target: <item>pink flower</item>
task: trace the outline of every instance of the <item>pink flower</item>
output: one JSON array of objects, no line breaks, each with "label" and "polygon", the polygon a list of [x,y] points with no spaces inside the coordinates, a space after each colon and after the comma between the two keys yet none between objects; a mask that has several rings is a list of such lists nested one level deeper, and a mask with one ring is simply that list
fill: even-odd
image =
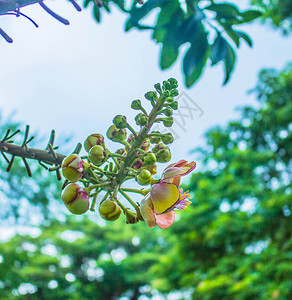
[{"label": "pink flower", "polygon": [[186,175],[195,169],[197,163],[193,162],[189,163],[185,160],[181,160],[175,164],[168,166],[165,170],[159,183],[152,186],[150,192],[141,202],[140,208],[141,210],[141,214],[148,226],[148,227],[152,228],[156,225],[163,229],[167,228],[173,224],[175,217],[174,209],[184,210],[191,202],[189,200],[190,194],[188,192],[184,192],[179,187],[181,177]]}]

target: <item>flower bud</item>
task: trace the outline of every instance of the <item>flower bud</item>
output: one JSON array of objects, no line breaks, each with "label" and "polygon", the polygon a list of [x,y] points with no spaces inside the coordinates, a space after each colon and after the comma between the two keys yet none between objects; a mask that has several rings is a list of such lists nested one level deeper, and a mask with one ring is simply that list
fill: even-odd
[{"label": "flower bud", "polygon": [[99,209],[100,216],[104,219],[110,221],[114,221],[118,219],[121,213],[121,209],[115,201],[108,199],[106,200],[100,204]]},{"label": "flower bud", "polygon": [[161,136],[161,137],[164,144],[168,144],[172,143],[174,139],[171,133],[168,133]]},{"label": "flower bud", "polygon": [[160,163],[164,163],[169,161],[171,158],[171,154],[169,149],[170,148],[161,143],[160,143],[156,145],[155,146],[152,150],[156,157],[156,161]]},{"label": "flower bud", "polygon": [[169,104],[169,105],[173,110],[177,110],[178,108],[178,103],[179,102],[175,101]]},{"label": "flower bud", "polygon": [[159,92],[161,95],[162,91],[160,83],[156,83],[154,86],[158,93]]},{"label": "flower bud", "polygon": [[169,90],[171,89],[171,84],[167,81],[163,81],[163,86],[164,90],[168,91]]},{"label": "flower bud", "polygon": [[153,101],[157,101],[158,99],[157,93],[154,91],[150,91],[148,92],[143,96],[148,100]]},{"label": "flower bud", "polygon": [[126,218],[126,224],[133,224],[138,222],[139,221],[138,217],[136,213],[131,211],[128,209],[127,208],[125,212]]},{"label": "flower bud", "polygon": [[85,139],[84,147],[87,152],[89,152],[89,151],[93,146],[98,145],[104,145],[104,137],[100,134],[90,134],[92,135],[88,136],[86,140]]},{"label": "flower bud", "polygon": [[133,102],[132,100],[131,108],[135,110],[140,110],[142,108],[141,101],[139,100],[134,100]]},{"label": "flower bud", "polygon": [[69,183],[62,192],[61,197],[62,200],[68,209],[68,210],[74,214],[82,214],[86,212],[89,208],[89,197],[86,193],[83,187],[80,186],[76,183]]},{"label": "flower bud", "polygon": [[142,150],[144,151],[148,151],[150,146],[150,142],[149,139],[146,139],[143,143],[141,147]]},{"label": "flower bud", "polygon": [[151,172],[145,169],[142,169],[140,173],[137,175],[136,180],[140,185],[149,185],[151,183],[152,179],[152,174],[150,173]]},{"label": "flower bud", "polygon": [[89,159],[93,164],[98,166],[101,165],[106,161],[107,157],[105,149],[101,146],[99,145],[95,145],[97,146],[93,146],[89,151],[89,155],[88,157]]},{"label": "flower bud", "polygon": [[141,159],[139,158],[138,158],[135,160],[134,161],[131,167],[136,170],[140,169],[143,165],[143,163]]},{"label": "flower bud", "polygon": [[118,149],[114,152],[121,155],[127,154],[126,153],[126,149],[125,148],[122,148]]},{"label": "flower bud", "polygon": [[138,126],[144,126],[148,124],[148,117],[142,113],[140,113],[135,117],[135,121]]},{"label": "flower bud", "polygon": [[144,163],[142,164],[146,166],[155,164],[156,160],[156,157],[154,153],[151,152],[147,152],[149,153],[144,154],[142,160],[143,162]]},{"label": "flower bud", "polygon": [[122,129],[123,129],[127,127],[127,122],[126,117],[121,115],[117,115],[113,120],[113,124],[117,127],[115,128]]},{"label": "flower bud", "polygon": [[144,166],[143,169],[145,169],[149,171],[152,175],[155,175],[157,172],[157,165],[155,164],[151,166]]},{"label": "flower bud", "polygon": [[106,134],[108,138],[114,142],[121,142],[125,141],[126,137],[127,137],[127,133],[126,129],[117,129],[115,125],[111,125],[113,126],[110,126]]},{"label": "flower bud", "polygon": [[84,169],[83,166],[83,162],[79,155],[75,154],[72,154],[68,156],[62,161],[62,166],[61,164],[63,176],[68,180],[72,182],[76,182],[82,178]]},{"label": "flower bud", "polygon": [[179,93],[177,89],[176,88],[172,90],[171,90],[170,94],[172,95],[170,96],[176,97],[174,96],[178,96]]},{"label": "flower bud", "polygon": [[172,89],[174,89],[178,87],[178,83],[176,79],[174,78],[169,78],[168,81],[169,82]]},{"label": "flower bud", "polygon": [[154,144],[159,144],[157,143],[161,142],[161,135],[159,131],[152,131],[149,138],[151,143]]},{"label": "flower bud", "polygon": [[162,120],[165,127],[171,127],[173,124],[173,117],[166,117],[168,118],[163,118]]},{"label": "flower bud", "polygon": [[169,107],[167,107],[163,112],[165,115],[169,117],[172,116],[173,112],[173,110]]}]

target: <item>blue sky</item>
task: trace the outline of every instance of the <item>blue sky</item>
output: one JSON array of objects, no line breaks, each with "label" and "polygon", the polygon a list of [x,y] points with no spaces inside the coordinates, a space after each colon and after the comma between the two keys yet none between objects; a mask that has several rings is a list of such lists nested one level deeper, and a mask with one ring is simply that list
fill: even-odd
[{"label": "blue sky", "polygon": [[[72,143],[83,142],[89,134],[97,132],[104,134],[112,119],[117,114],[133,115],[130,108],[131,100],[142,98],[145,92],[153,88],[153,84],[171,77],[177,78],[180,84],[180,91],[193,100],[204,112],[201,117],[195,114],[192,119],[188,118],[183,128],[177,124],[174,128],[179,137],[173,145],[173,162],[182,158],[197,160],[189,151],[205,142],[202,138],[205,131],[215,125],[222,125],[238,116],[235,107],[247,104],[255,104],[254,97],[246,92],[255,86],[258,72],[263,68],[269,67],[282,68],[291,57],[292,41],[266,26],[262,26],[258,22],[240,27],[253,38],[254,46],[251,50],[243,43],[238,52],[237,63],[231,80],[226,87],[222,87],[223,76],[222,65],[206,69],[201,80],[191,89],[184,88],[180,61],[167,71],[161,71],[158,66],[160,46],[151,41],[149,32],[139,32],[135,30],[125,33],[123,29],[126,17],[119,11],[114,9],[111,15],[104,14],[100,25],[93,20],[91,8],[78,13],[67,1],[47,1],[49,6],[64,17],[69,19],[71,24],[66,26],[58,22],[46,13],[37,5],[25,7],[22,11],[31,17],[40,25],[38,29],[25,19],[6,16],[0,17],[0,25],[15,41],[10,45],[0,38],[0,108],[4,117],[12,111],[16,111],[15,120],[30,124],[33,131],[37,131],[42,135],[49,135],[50,129],[56,129],[57,136],[72,135]],[[245,9],[247,1],[241,1],[241,7]],[[177,117],[177,123],[182,121]]]}]

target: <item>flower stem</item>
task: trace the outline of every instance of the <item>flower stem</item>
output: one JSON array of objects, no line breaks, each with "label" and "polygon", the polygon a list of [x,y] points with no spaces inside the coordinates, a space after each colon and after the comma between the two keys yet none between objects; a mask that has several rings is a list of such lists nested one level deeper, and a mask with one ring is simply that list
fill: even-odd
[{"label": "flower stem", "polygon": [[128,188],[121,188],[121,191],[126,192],[131,192],[140,194],[144,196],[146,196],[150,191],[150,189],[146,190],[141,189],[143,190]]},{"label": "flower stem", "polygon": [[122,189],[119,189],[119,191],[123,196],[123,197],[127,199],[130,204],[137,210],[138,206]]}]

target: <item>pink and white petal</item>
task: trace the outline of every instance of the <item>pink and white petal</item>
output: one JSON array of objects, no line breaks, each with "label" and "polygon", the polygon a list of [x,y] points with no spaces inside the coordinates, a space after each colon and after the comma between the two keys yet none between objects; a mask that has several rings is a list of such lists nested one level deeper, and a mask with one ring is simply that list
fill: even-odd
[{"label": "pink and white petal", "polygon": [[186,165],[187,163],[187,161],[185,160],[180,160],[180,161],[174,164],[173,166],[176,167],[181,167]]},{"label": "pink and white petal", "polygon": [[174,211],[171,211],[165,214],[155,215],[156,220],[156,224],[162,229],[165,229],[169,227],[173,224],[175,219],[175,215]]},{"label": "pink and white petal", "polygon": [[166,182],[167,182],[168,179],[179,176],[184,176],[188,174],[195,169],[196,165],[195,161],[190,163],[183,166],[177,167],[174,166],[165,170],[162,176],[162,180]]},{"label": "pink and white petal", "polygon": [[156,224],[156,220],[153,209],[153,205],[151,201],[150,195],[149,194],[141,201],[140,206],[140,211],[143,218],[149,228],[153,228]]}]

